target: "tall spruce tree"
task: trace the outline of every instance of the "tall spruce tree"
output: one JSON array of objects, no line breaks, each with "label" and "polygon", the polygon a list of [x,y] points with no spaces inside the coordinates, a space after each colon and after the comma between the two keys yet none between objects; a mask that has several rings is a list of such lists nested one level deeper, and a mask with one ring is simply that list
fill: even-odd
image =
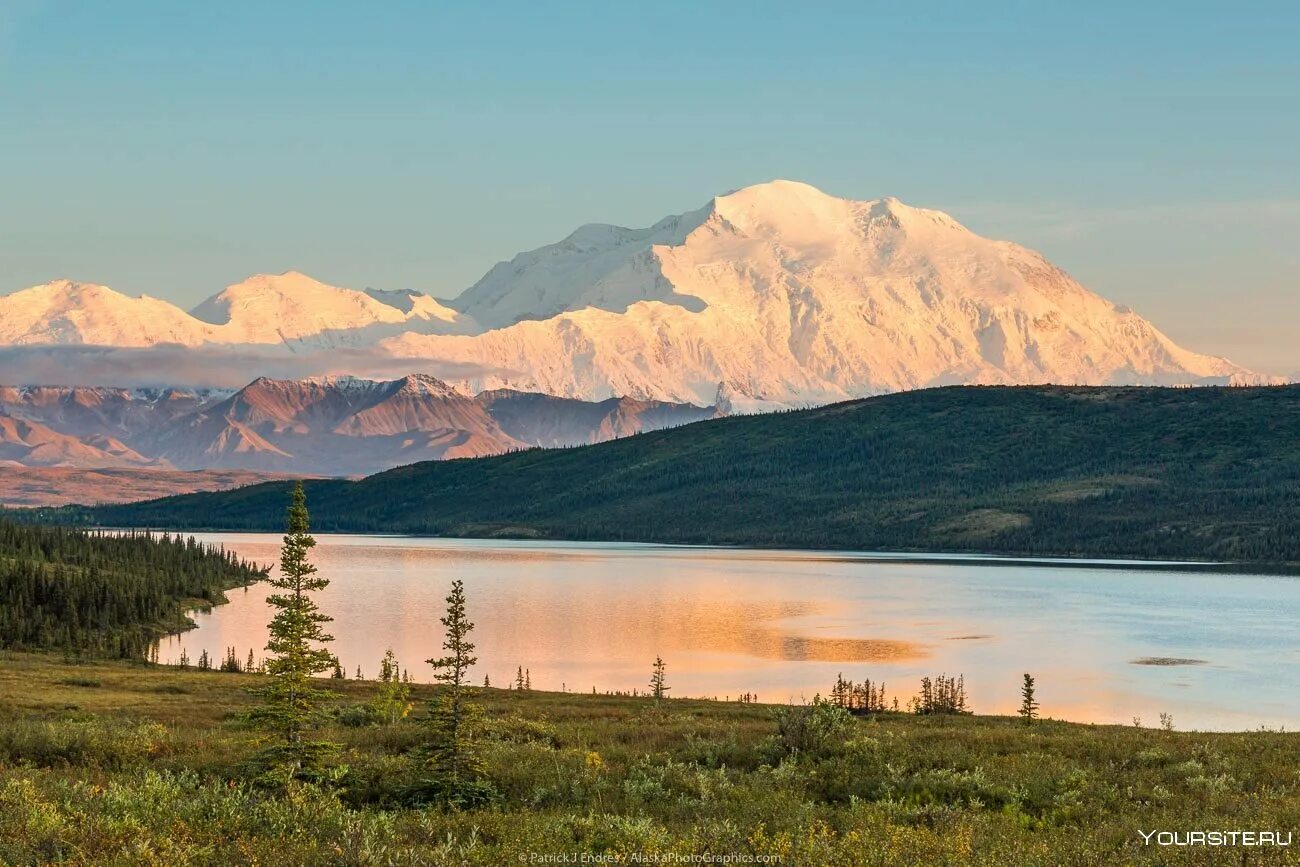
[{"label": "tall spruce tree", "polygon": [[1039,705],[1035,697],[1035,680],[1031,674],[1024,672],[1022,687],[1022,704],[1019,711],[1019,715],[1027,725],[1032,723],[1037,718]]},{"label": "tall spruce tree", "polygon": [[475,732],[482,710],[469,699],[468,672],[477,662],[474,644],[468,638],[475,625],[466,616],[463,581],[455,580],[446,601],[446,613],[440,620],[446,633],[442,646],[447,655],[426,660],[435,670],[434,677],[442,686],[429,704],[429,724],[432,730],[431,757],[436,776],[434,780],[440,799],[463,806],[483,799],[488,791],[480,782],[482,770],[477,756]]},{"label": "tall spruce tree", "polygon": [[671,688],[666,685],[666,681],[665,677],[666,667],[661,657],[657,656],[653,667],[652,676],[650,683],[651,693],[657,704],[662,699],[666,697],[666,692]]},{"label": "tall spruce tree", "polygon": [[321,628],[333,619],[320,612],[312,594],[328,586],[328,580],[317,575],[316,567],[309,562],[309,552],[316,542],[309,532],[309,518],[303,484],[297,483],[292,492],[281,553],[279,574],[268,576],[268,581],[278,592],[267,596],[267,604],[277,611],[270,622],[265,669],[270,678],[264,686],[253,690],[264,702],[249,713],[250,719],[279,740],[263,754],[263,759],[277,774],[288,777],[316,775],[325,759],[339,748],[335,743],[308,740],[306,735],[317,723],[320,702],[331,693],[311,685],[313,676],[333,668],[335,657],[322,646],[334,639]]}]

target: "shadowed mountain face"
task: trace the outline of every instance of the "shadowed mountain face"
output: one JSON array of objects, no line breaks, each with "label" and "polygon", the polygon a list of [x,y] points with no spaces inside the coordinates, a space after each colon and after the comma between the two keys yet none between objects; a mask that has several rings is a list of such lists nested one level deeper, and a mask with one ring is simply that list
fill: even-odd
[{"label": "shadowed mountain face", "polygon": [[595,403],[540,394],[500,389],[479,394],[476,400],[510,437],[541,447],[557,447],[600,442],[634,434],[716,417],[720,414],[714,408],[624,397],[609,399]]},{"label": "shadowed mountain face", "polygon": [[592,403],[503,390],[470,398],[431,376],[411,375],[389,382],[340,377],[300,380],[258,379],[238,391],[133,390],[101,388],[0,387],[0,462],[27,467],[133,468],[249,470],[329,476],[366,474],[417,461],[482,456],[531,447],[585,444],[713,417],[713,408],[624,399]]},{"label": "shadowed mountain face", "polygon": [[140,389],[45,386],[14,387],[0,385],[0,462],[29,467],[70,467],[93,468],[166,467],[166,462],[142,447],[159,430],[208,403],[226,397],[230,392],[216,390]]}]

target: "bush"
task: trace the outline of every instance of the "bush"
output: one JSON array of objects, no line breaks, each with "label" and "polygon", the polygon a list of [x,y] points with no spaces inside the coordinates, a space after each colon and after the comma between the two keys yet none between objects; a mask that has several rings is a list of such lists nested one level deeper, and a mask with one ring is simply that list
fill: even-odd
[{"label": "bush", "polygon": [[845,742],[854,730],[854,718],[847,710],[819,697],[810,705],[783,707],[776,710],[778,732],[776,738],[777,745],[783,754],[788,756],[817,758],[826,756]]},{"label": "bush", "polygon": [[485,722],[483,732],[486,739],[509,743],[539,743],[556,749],[561,745],[556,727],[545,719],[529,719],[516,714],[494,718]]},{"label": "bush", "polygon": [[919,772],[893,784],[892,795],[907,805],[915,807],[931,807],[981,809],[999,809],[1018,802],[1018,798],[1008,787],[991,782],[979,768],[969,771],[944,768],[938,768]]},{"label": "bush", "polygon": [[484,750],[485,773],[508,801],[524,805],[530,809],[565,806],[586,803],[594,790],[601,784],[598,775],[588,763],[586,750],[558,750],[538,742],[525,742],[520,744],[489,743]]},{"label": "bush", "polygon": [[379,714],[373,706],[366,704],[361,705],[348,705],[337,710],[336,717],[339,724],[347,727],[356,728],[380,724],[381,720]]}]

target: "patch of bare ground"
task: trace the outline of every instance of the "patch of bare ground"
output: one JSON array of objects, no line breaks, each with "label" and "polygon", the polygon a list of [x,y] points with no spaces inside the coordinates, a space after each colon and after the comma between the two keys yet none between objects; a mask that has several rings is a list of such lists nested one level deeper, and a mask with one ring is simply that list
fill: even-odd
[{"label": "patch of bare ground", "polygon": [[110,468],[96,469],[61,467],[27,467],[5,466],[0,474],[0,505],[14,507],[51,507],[72,504],[90,505],[141,501],[179,494],[230,489],[272,480],[291,478],[287,475],[236,470],[190,471]]},{"label": "patch of bare ground", "polygon": [[939,532],[967,538],[977,538],[993,536],[1003,532],[1027,526],[1032,520],[1025,514],[994,509],[976,509],[939,525],[935,529]]}]

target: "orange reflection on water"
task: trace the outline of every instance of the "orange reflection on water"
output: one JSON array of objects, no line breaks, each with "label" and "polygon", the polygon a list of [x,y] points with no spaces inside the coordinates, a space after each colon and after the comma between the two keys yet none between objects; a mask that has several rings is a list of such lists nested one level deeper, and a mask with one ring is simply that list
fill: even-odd
[{"label": "orange reflection on water", "polygon": [[[1172,711],[1183,727],[1295,726],[1300,720],[1300,679],[1293,664],[1300,647],[1285,615],[1300,603],[1300,582],[1264,578],[1032,566],[886,562],[836,554],[633,546],[499,542],[322,535],[312,557],[330,586],[318,596],[336,639],[331,646],[351,675],[358,665],[371,676],[386,648],[392,648],[417,681],[430,679],[423,660],[439,654],[444,598],[452,579],[464,579],[479,661],[472,675],[503,686],[524,666],[538,689],[644,690],[655,656],[666,659],[674,696],[758,694],[762,701],[795,701],[828,691],[837,676],[889,682],[891,695],[905,704],[923,675],[964,674],[973,707],[980,712],[1014,713],[1023,671],[1036,675],[1044,714],[1077,720],[1128,723],[1136,715],[1152,723],[1161,711]],[[161,659],[175,661],[184,647],[194,660],[203,649],[218,660],[231,645],[242,661],[251,646],[259,657],[266,642],[265,586],[231,593],[232,603],[196,617],[200,628],[162,643]],[[275,562],[279,536],[226,534],[206,537],[258,562]],[[1141,658],[1203,658],[1205,665],[1173,667],[1131,664]],[[1248,687],[1254,716],[1243,718],[1238,699]]]}]

